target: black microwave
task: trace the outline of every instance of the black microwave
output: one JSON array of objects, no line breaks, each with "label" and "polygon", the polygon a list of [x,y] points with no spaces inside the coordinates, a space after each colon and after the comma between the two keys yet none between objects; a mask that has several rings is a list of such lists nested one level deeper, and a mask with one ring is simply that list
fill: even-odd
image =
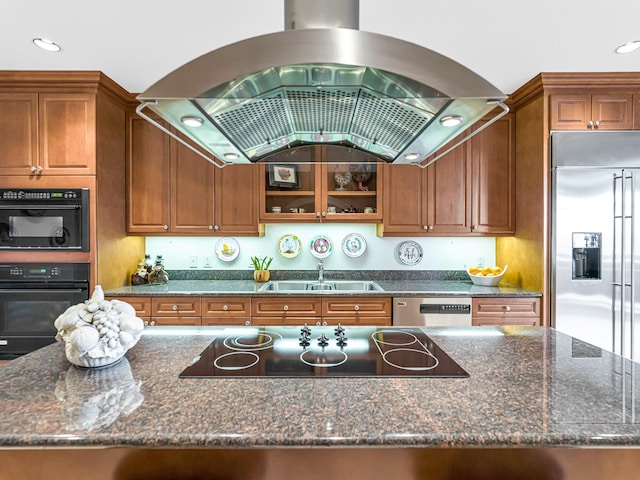
[{"label": "black microwave", "polygon": [[78,189],[0,189],[0,250],[56,250],[89,251],[89,190],[85,188]]}]

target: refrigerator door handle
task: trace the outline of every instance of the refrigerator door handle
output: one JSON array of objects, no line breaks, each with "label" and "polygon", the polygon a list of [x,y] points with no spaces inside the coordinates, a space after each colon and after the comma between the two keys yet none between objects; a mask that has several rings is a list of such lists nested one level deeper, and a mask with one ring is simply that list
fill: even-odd
[{"label": "refrigerator door handle", "polygon": [[631,227],[629,251],[630,259],[629,285],[630,289],[629,300],[630,308],[629,321],[630,329],[630,359],[634,361],[634,355],[635,335],[634,329],[635,317],[634,313],[635,307],[635,232],[635,199],[636,193],[635,176],[635,172],[632,170],[629,177],[631,194],[630,199],[630,229]]}]

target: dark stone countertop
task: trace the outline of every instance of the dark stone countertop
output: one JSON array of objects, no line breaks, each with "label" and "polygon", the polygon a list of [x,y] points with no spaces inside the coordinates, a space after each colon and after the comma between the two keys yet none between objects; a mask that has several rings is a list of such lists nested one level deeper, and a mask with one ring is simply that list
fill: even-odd
[{"label": "dark stone countertop", "polygon": [[174,327],[149,328],[120,364],[105,369],[82,370],[68,364],[62,344],[52,344],[0,367],[0,446],[7,447],[171,446],[192,447],[354,446],[417,447],[505,447],[640,446],[640,416],[637,411],[640,394],[640,368],[635,364],[544,327],[508,327],[430,328],[424,331],[471,375],[467,378],[299,378],[179,379],[178,374],[208,345],[219,328],[185,329]]},{"label": "dark stone countertop", "polygon": [[273,295],[316,295],[387,296],[401,297],[422,296],[446,296],[481,297],[485,296],[526,297],[539,297],[541,293],[506,285],[494,287],[477,286],[466,280],[424,280],[420,279],[406,280],[374,280],[382,287],[383,291],[303,291],[295,292],[259,291],[263,284],[250,280],[222,279],[218,280],[170,280],[166,285],[146,285],[117,287],[108,290],[104,293],[109,296],[185,295]]}]

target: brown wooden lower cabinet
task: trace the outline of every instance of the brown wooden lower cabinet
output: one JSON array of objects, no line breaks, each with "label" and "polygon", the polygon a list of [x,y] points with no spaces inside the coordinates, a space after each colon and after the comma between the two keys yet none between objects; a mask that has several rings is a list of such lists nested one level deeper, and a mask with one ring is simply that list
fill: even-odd
[{"label": "brown wooden lower cabinet", "polygon": [[511,325],[527,325],[536,326],[540,325],[540,298],[512,297],[476,297],[472,299],[472,325],[477,326],[496,325],[500,326]]}]

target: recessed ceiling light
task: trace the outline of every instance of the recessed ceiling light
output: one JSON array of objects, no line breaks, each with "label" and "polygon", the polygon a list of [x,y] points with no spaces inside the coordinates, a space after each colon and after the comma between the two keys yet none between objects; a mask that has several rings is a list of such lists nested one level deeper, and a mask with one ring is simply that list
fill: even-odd
[{"label": "recessed ceiling light", "polygon": [[224,157],[229,160],[236,160],[239,156],[237,153],[229,152],[224,154]]},{"label": "recessed ceiling light", "polygon": [[407,160],[411,161],[415,160],[419,158],[419,154],[414,152],[410,153],[408,153],[404,155],[404,158]]},{"label": "recessed ceiling light", "polygon": [[194,116],[184,116],[179,120],[185,125],[191,127],[199,127],[203,125],[204,121],[202,118]]},{"label": "recessed ceiling light", "polygon": [[636,40],[638,41],[634,41],[626,43],[620,46],[615,49],[615,53],[621,54],[628,53],[629,53],[639,48],[640,48],[640,40]]},{"label": "recessed ceiling light", "polygon": [[447,127],[451,127],[459,125],[463,121],[463,117],[458,115],[450,115],[440,118],[440,122],[443,126]]},{"label": "recessed ceiling light", "polygon": [[40,48],[47,51],[53,52],[57,52],[61,50],[60,46],[52,41],[45,38],[34,38],[33,43]]}]

